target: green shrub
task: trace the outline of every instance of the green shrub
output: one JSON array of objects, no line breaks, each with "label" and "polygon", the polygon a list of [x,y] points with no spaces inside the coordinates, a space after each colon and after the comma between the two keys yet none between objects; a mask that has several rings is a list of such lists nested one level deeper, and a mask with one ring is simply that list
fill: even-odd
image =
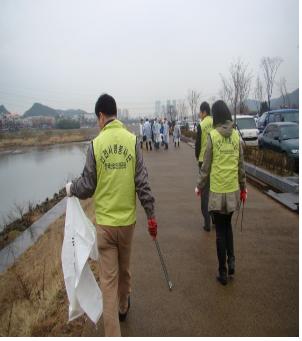
[{"label": "green shrub", "polygon": [[80,127],[80,123],[79,121],[75,121],[70,119],[61,119],[56,122],[56,128],[59,129],[79,129]]}]

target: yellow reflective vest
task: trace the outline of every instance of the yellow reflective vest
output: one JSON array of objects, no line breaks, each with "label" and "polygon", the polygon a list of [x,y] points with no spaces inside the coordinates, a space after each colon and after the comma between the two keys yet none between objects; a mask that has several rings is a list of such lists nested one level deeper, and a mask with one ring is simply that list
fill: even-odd
[{"label": "yellow reflective vest", "polygon": [[120,121],[116,119],[107,124],[93,141],[93,148],[96,162],[97,178],[97,186],[94,195],[96,218],[96,224],[112,226],[127,226],[135,223],[136,219],[136,203],[135,180],[136,154],[136,136],[129,132]]},{"label": "yellow reflective vest", "polygon": [[238,174],[239,151],[240,145],[240,140],[239,135],[237,131],[233,129],[232,134],[228,137],[224,137],[215,129],[210,132],[213,150],[212,155],[212,162],[210,176],[210,191],[216,193],[228,193],[237,191],[239,189]]},{"label": "yellow reflective vest", "polygon": [[199,157],[199,162],[203,162],[204,155],[205,153],[208,135],[213,128],[213,119],[212,117],[208,115],[202,120],[200,124],[201,130],[201,145]]}]

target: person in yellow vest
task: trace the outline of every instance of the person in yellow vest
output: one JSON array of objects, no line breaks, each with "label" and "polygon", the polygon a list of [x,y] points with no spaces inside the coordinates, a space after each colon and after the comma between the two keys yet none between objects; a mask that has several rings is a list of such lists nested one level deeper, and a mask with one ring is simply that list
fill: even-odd
[{"label": "person in yellow vest", "polygon": [[[226,104],[221,99],[213,104],[212,108],[213,122],[213,129],[208,136],[206,148],[203,160],[203,164],[200,172],[195,190],[196,194],[200,195],[204,189],[209,178],[210,180],[209,210],[213,216],[216,232],[216,243],[219,266],[219,274],[216,279],[222,284],[226,286],[228,279],[228,275],[232,277],[235,273],[235,261],[233,237],[231,220],[233,212],[239,209],[240,205],[240,200],[245,203],[247,197],[246,180],[244,165],[243,152],[238,132],[233,127],[232,116]],[[227,261],[228,270],[226,266]]]},{"label": "person in yellow vest", "polygon": [[[201,121],[197,128],[197,136],[195,146],[195,156],[198,162],[199,172],[200,172],[203,163],[204,155],[206,148],[207,141],[208,135],[213,128],[213,120],[210,114],[210,105],[206,102],[202,102],[200,106],[200,117]],[[208,209],[209,193],[209,180],[205,185],[201,197],[201,210],[204,220],[204,225],[203,227],[205,231],[209,232],[211,228],[211,221]]]},{"label": "person in yellow vest", "polygon": [[142,152],[135,135],[129,132],[117,118],[117,110],[116,103],[113,97],[107,94],[102,94],[95,104],[95,111],[101,131],[97,137],[93,140],[88,149],[86,163],[82,175],[74,181],[66,185],[67,196],[75,196],[81,199],[85,199],[93,196],[95,208],[97,237],[100,256],[100,282],[103,295],[103,317],[105,336],[121,336],[119,321],[124,321],[130,308],[131,278],[129,267],[132,241],[136,219],[136,193],[145,210],[148,220],[149,233],[155,239],[157,235],[157,224],[154,212],[154,199],[148,181],[148,173],[143,161]]}]

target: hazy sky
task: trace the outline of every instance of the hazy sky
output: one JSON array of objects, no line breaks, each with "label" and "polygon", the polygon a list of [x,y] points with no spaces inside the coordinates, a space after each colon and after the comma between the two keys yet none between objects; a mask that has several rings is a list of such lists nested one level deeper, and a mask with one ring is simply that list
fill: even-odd
[{"label": "hazy sky", "polygon": [[[0,0],[0,102],[13,112],[23,113],[36,101],[57,109],[80,108],[93,113],[95,101],[100,93],[107,92],[114,96],[119,107],[128,107],[131,113],[154,113],[154,100],[179,99],[186,98],[188,89],[195,89],[202,93],[202,101],[218,95],[221,85],[220,74],[227,75],[230,63],[239,57],[249,64],[255,78],[260,71],[259,67],[262,56],[280,56],[284,61],[280,67],[277,77],[285,76],[289,92],[299,87],[298,30],[298,0],[138,0],[110,1],[94,0]],[[275,97],[280,95],[276,86],[274,93]]]}]

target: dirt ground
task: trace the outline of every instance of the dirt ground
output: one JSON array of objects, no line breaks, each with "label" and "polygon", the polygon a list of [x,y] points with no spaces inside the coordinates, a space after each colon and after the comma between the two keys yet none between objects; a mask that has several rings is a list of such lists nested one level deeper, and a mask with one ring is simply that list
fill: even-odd
[{"label": "dirt ground", "polygon": [[[131,309],[126,321],[122,325],[122,336],[299,336],[299,271],[298,216],[280,205],[251,186],[248,187],[248,201],[244,214],[243,233],[238,226],[234,230],[236,265],[236,277],[224,287],[216,281],[217,261],[214,229],[209,233],[203,231],[199,200],[194,194],[197,172],[197,167],[192,148],[182,142],[179,150],[170,145],[169,151],[144,152],[152,190],[156,200],[156,214],[159,226],[158,239],[174,287],[171,293],[167,288],[155,246],[147,232],[145,214],[138,201],[137,222],[133,245],[131,268],[132,279]],[[68,308],[60,261],[63,236],[64,217],[61,217],[37,243],[17,261],[14,267],[0,275],[0,335],[64,336],[104,336],[102,318],[96,327],[84,317],[67,324]],[[93,206],[90,200],[82,204],[89,217],[93,219]],[[97,265],[92,263],[95,274]]]}]

